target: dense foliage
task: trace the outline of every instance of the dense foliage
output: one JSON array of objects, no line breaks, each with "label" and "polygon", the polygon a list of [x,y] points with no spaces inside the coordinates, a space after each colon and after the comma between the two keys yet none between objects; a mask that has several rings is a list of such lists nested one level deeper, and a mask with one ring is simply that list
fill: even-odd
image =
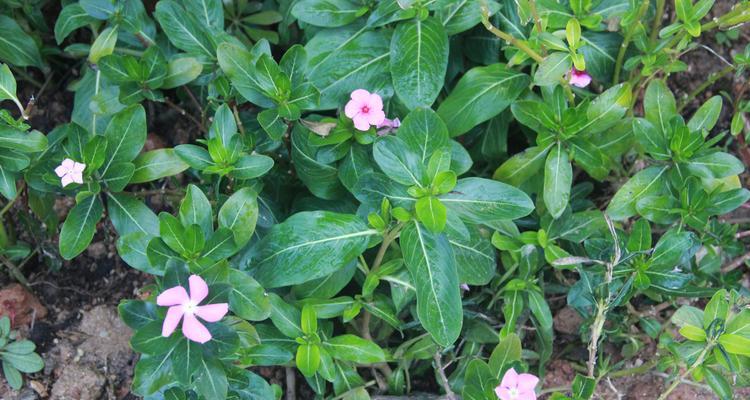
[{"label": "dense foliage", "polygon": [[[314,393],[326,398],[367,399],[370,393],[408,394],[415,384],[467,399],[530,398],[550,359],[563,351],[553,332],[552,312],[566,304],[583,317],[577,348],[586,349],[582,370],[571,386],[551,395],[556,399],[588,399],[607,376],[659,369],[671,375],[666,395],[684,378],[703,381],[723,399],[731,398],[733,387],[750,386],[750,319],[745,288],[740,285],[742,244],[734,239],[738,227],[718,219],[750,200],[738,177],[746,166],[727,149],[745,127],[746,100],[715,96],[686,116],[665,79],[688,68],[680,59],[705,31],[726,31],[750,20],[750,1],[739,1],[726,13],[709,15],[714,0],[674,0],[675,20],[662,27],[665,0],[285,0],[259,2],[243,0],[86,0],[58,2],[2,0],[0,4],[0,97],[10,108],[0,111],[0,192],[6,201],[0,255],[18,280],[24,279],[13,266],[34,257],[57,269],[83,252],[100,229],[115,229],[118,254],[129,266],[154,276],[147,298],[122,302],[120,317],[133,329],[132,348],[140,354],[131,391],[148,399],[276,399],[283,390],[258,376],[256,366],[296,368]],[[70,121],[43,133],[26,123],[34,104],[18,90],[72,72],[68,89],[75,93]],[[34,346],[21,340],[0,348],[5,377],[18,388],[21,372],[34,372],[19,358],[35,359]],[[169,145],[144,149],[155,114],[174,109],[192,133],[178,137],[168,129],[155,132]],[[625,366],[647,336],[659,343],[657,354],[633,372]],[[635,308],[659,304],[678,307],[671,320],[660,320]],[[723,74],[742,74],[750,60],[750,47],[730,61]],[[13,239],[24,228],[34,237],[58,237],[59,248]],[[63,195],[76,200],[61,225],[53,206]],[[713,129],[723,108],[733,115],[730,132]],[[623,354],[602,351],[602,342],[615,343]],[[57,8],[60,16],[51,21],[43,11]],[[0,322],[3,345],[10,329]]]}]

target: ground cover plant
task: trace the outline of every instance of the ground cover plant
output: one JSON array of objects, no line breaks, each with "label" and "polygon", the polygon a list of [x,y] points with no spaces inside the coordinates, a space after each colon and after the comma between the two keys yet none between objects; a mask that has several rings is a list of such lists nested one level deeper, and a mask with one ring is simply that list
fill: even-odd
[{"label": "ground cover plant", "polygon": [[[22,267],[29,261],[66,274],[102,231],[112,235],[119,259],[145,276],[141,296],[120,302],[118,315],[133,332],[130,345],[139,356],[130,385],[131,395],[152,399],[267,399],[308,397],[354,399],[427,392],[447,398],[521,400],[595,398],[616,377],[656,372],[665,385],[653,398],[666,399],[683,381],[708,388],[720,399],[730,399],[750,384],[750,318],[744,237],[750,236],[726,216],[745,208],[750,196],[741,178],[750,159],[747,147],[749,102],[745,98],[750,51],[745,24],[750,20],[749,0],[720,7],[711,0],[499,0],[307,0],[258,2],[243,0],[128,0],[30,1],[0,0],[0,171],[0,260],[11,278],[30,288]],[[15,390],[24,386],[22,375],[43,369],[33,343],[11,333],[10,318],[0,320],[0,353],[5,379]],[[675,96],[667,80],[692,68],[683,59],[707,48],[721,68],[684,97]],[[38,97],[60,80],[73,99],[63,121],[34,126],[35,98],[20,90],[27,87]],[[552,361],[566,358],[576,366],[575,379],[562,387],[543,385]],[[553,326],[553,316],[564,307],[581,321],[563,343]],[[699,42],[707,34],[740,45],[729,60]],[[712,84],[729,75],[739,87],[693,104]],[[633,362],[648,342],[656,348],[644,361]],[[267,371],[284,371],[284,383],[270,377]],[[61,198],[71,203],[62,217],[58,211]],[[155,124],[168,111],[171,119]]]}]

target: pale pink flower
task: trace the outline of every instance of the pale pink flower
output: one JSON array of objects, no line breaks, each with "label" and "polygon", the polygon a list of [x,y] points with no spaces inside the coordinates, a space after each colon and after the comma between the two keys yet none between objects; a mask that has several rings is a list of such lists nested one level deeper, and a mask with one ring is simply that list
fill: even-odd
[{"label": "pale pink flower", "polygon": [[221,303],[199,306],[198,304],[208,296],[208,287],[205,281],[198,275],[190,275],[189,280],[190,296],[182,286],[176,286],[166,290],[157,297],[157,305],[162,306],[169,306],[162,330],[162,336],[167,337],[174,332],[181,319],[183,319],[182,330],[183,335],[194,342],[207,343],[212,337],[207,328],[198,320],[196,316],[208,322],[216,322],[223,318],[228,311],[228,303]]},{"label": "pale pink flower", "polygon": [[383,122],[376,126],[378,135],[381,136],[385,135],[398,128],[401,124],[399,118],[392,119],[384,118]]},{"label": "pale pink flower", "polygon": [[579,71],[574,67],[570,69],[569,78],[569,83],[574,86],[581,88],[588,86],[592,80],[591,76],[585,71]]},{"label": "pale pink flower", "polygon": [[460,285],[460,289],[464,291],[470,291],[470,287],[465,283],[461,283]]},{"label": "pale pink flower", "polygon": [[504,400],[536,400],[537,398],[535,391],[535,388],[539,381],[539,378],[531,374],[525,373],[519,374],[512,368],[505,373],[499,386],[496,387],[495,392],[499,399]]},{"label": "pale pink flower", "polygon": [[61,183],[63,187],[67,186],[69,184],[74,182],[79,184],[83,184],[83,176],[82,174],[85,169],[86,165],[85,164],[76,162],[71,159],[67,158],[62,161],[61,165],[55,168],[55,172],[57,176],[61,178]]},{"label": "pale pink flower", "polygon": [[367,131],[371,125],[376,126],[382,123],[385,119],[385,114],[383,110],[383,104],[382,99],[378,94],[369,92],[363,89],[358,89],[353,91],[350,96],[351,100],[345,105],[345,115],[353,120],[355,128],[361,131]]}]

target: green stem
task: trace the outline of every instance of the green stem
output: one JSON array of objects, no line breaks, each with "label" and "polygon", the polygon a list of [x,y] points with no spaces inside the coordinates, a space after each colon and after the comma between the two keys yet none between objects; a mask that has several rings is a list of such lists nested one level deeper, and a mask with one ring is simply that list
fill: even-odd
[{"label": "green stem", "polygon": [[0,261],[6,266],[13,277],[19,282],[27,289],[30,289],[28,282],[25,277],[21,272],[18,267],[4,257],[0,256]]},{"label": "green stem", "polygon": [[611,378],[623,377],[638,374],[642,374],[648,371],[654,367],[659,363],[655,360],[643,364],[639,366],[627,369],[612,372],[607,375]]},{"label": "green stem", "polygon": [[489,20],[489,9],[487,6],[486,2],[482,2],[481,7],[481,16],[482,22],[486,29],[498,37],[504,40],[525,53],[531,58],[540,63],[544,60],[544,57],[532,49],[522,41],[492,25],[492,24]]},{"label": "green stem", "polygon": [[649,40],[651,47],[653,47],[658,37],[658,33],[661,27],[662,20],[664,12],[666,0],[657,0],[656,6],[656,10]]},{"label": "green stem", "polygon": [[[620,47],[616,61],[612,84],[614,85],[618,83],[622,66],[624,59],[625,54],[633,35],[635,31],[634,27],[630,27],[623,40]],[[638,10],[636,18],[636,21],[639,21],[643,16],[647,10],[650,2],[651,1],[647,0],[642,2],[641,6]]]},{"label": "green stem", "polygon": [[676,379],[672,383],[667,389],[666,391],[661,394],[658,400],[665,400],[672,391],[696,368],[703,363],[703,361],[710,350],[712,349],[713,345],[712,343],[708,343],[704,348],[694,363]]},{"label": "green stem", "polygon": [[705,81],[688,95],[685,101],[678,107],[677,112],[679,113],[688,105],[691,100],[696,98],[697,95],[701,93],[717,81],[736,69],[732,66],[728,66],[720,71],[711,74],[707,80]]}]

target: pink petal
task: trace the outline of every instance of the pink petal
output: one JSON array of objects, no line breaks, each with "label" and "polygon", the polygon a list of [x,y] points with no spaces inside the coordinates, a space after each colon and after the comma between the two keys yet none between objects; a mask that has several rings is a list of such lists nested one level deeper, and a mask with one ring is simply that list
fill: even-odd
[{"label": "pink petal", "polygon": [[382,109],[380,110],[370,110],[370,111],[367,115],[367,119],[370,125],[377,125],[382,123],[385,119],[385,115]]},{"label": "pink petal", "polygon": [[190,295],[190,299],[194,304],[198,304],[207,297],[208,293],[208,287],[205,281],[198,275],[191,275],[189,278]]},{"label": "pink petal", "polygon": [[68,170],[72,170],[75,165],[75,162],[71,159],[67,158],[62,161],[61,165],[67,169]]},{"label": "pink petal", "polygon": [[584,71],[579,71],[573,68],[570,73],[569,83],[574,86],[580,87],[581,88],[585,87],[589,85],[592,79],[590,75]]},{"label": "pink petal", "polygon": [[460,283],[460,289],[466,291],[470,291],[470,287],[466,283],[462,283],[461,285]]},{"label": "pink petal", "polygon": [[400,127],[401,123],[399,118],[396,118],[391,121],[392,122],[391,126],[394,128],[396,128]]},{"label": "pink petal", "polygon": [[83,183],[82,174],[81,172],[76,172],[74,171],[69,174],[69,175],[75,183],[81,184]]},{"label": "pink petal", "polygon": [[500,386],[499,386],[495,388],[495,392],[499,399],[502,400],[518,400],[516,399],[512,399],[510,392],[508,387]]},{"label": "pink petal", "polygon": [[518,377],[517,385],[521,391],[529,391],[533,392],[539,381],[539,378],[531,374],[525,373],[521,373]]},{"label": "pink petal", "polygon": [[518,383],[518,379],[519,377],[517,373],[514,368],[510,368],[512,369],[507,370],[502,379],[500,386],[505,387],[516,387]]},{"label": "pink petal", "polygon": [[367,116],[360,114],[353,118],[353,120],[355,128],[361,131],[365,131],[369,130],[370,126]]},{"label": "pink petal", "polygon": [[183,315],[183,308],[180,306],[173,306],[168,309],[167,314],[163,323],[162,336],[169,337],[175,330],[181,319]]},{"label": "pink petal", "polygon": [[367,103],[370,98],[370,94],[371,93],[366,90],[362,89],[359,89],[355,90],[351,93],[350,98],[359,102],[360,103]]},{"label": "pink petal", "polygon": [[64,175],[68,173],[68,169],[61,165],[57,167],[56,167],[54,171],[55,172],[57,176],[62,178]]},{"label": "pink petal", "polygon": [[216,322],[220,320],[224,317],[228,311],[228,303],[218,303],[209,305],[199,306],[196,308],[195,315],[208,322]]},{"label": "pink petal", "polygon": [[182,329],[184,336],[193,341],[200,343],[205,343],[209,341],[212,337],[210,333],[206,327],[200,322],[197,319],[194,315],[190,314],[185,314]]},{"label": "pink petal", "polygon": [[162,292],[157,298],[156,301],[159,306],[170,306],[183,305],[189,301],[189,297],[185,289],[181,286],[176,286]]},{"label": "pink petal", "polygon": [[85,170],[86,164],[75,162],[74,161],[74,166],[72,169],[73,171],[78,172],[82,172]]},{"label": "pink petal", "polygon": [[371,110],[378,110],[382,111],[383,107],[383,102],[381,96],[375,93],[371,93],[368,100],[368,105]]},{"label": "pink petal", "polygon": [[346,104],[345,109],[345,115],[349,118],[354,118],[360,112],[362,107],[362,103],[359,101],[355,100],[351,100]]},{"label": "pink petal", "polygon": [[530,390],[526,391],[524,390],[520,390],[518,394],[517,400],[536,400],[537,398],[536,394],[534,390]]},{"label": "pink petal", "polygon": [[74,181],[73,177],[69,174],[65,174],[61,179],[61,181],[62,187],[66,187],[69,184],[74,182]]}]

